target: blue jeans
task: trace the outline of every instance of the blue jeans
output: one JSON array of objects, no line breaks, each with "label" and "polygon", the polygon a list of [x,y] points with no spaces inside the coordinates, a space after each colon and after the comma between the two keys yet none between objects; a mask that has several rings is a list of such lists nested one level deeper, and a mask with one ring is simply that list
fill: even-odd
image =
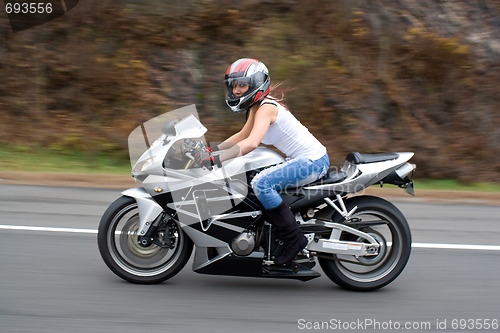
[{"label": "blue jeans", "polygon": [[278,191],[305,185],[323,177],[327,173],[330,164],[328,154],[326,154],[322,157],[314,161],[306,158],[289,159],[282,163],[272,167],[265,169],[255,176],[251,183],[251,185],[257,197],[265,209],[270,209],[278,206],[283,201]]}]

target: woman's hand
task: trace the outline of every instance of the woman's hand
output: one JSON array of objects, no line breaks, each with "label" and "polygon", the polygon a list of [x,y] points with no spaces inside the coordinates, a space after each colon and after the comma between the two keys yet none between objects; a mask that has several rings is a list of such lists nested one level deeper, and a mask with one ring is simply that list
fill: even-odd
[{"label": "woman's hand", "polygon": [[209,148],[203,148],[201,149],[197,149],[197,151],[193,154],[195,162],[198,166],[207,168],[207,169],[211,171],[212,170],[214,165],[221,167],[221,163],[219,157],[217,156],[213,156],[212,154],[212,150]]}]

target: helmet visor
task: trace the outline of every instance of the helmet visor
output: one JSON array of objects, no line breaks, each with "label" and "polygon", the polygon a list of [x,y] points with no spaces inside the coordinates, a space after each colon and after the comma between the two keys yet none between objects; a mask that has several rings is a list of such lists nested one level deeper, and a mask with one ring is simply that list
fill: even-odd
[{"label": "helmet visor", "polygon": [[227,91],[227,96],[231,99],[240,98],[249,94],[253,91],[252,79],[248,77],[240,77],[238,78],[229,78],[225,80]]},{"label": "helmet visor", "polygon": [[224,80],[226,85],[228,89],[231,88],[231,89],[238,86],[248,86],[250,85],[252,81],[250,77],[241,77],[237,78],[229,78]]}]

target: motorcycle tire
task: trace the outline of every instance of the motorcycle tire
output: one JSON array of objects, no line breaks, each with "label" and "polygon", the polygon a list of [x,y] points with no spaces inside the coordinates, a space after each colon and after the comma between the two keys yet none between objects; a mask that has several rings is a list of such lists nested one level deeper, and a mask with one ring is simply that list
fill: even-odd
[{"label": "motorcycle tire", "polygon": [[99,225],[97,239],[100,254],[107,266],[117,275],[127,281],[140,284],[153,284],[162,282],[176,275],[187,263],[192,253],[193,243],[176,223],[169,230],[171,235],[161,235],[157,237],[171,237],[175,240],[173,249],[152,244],[145,246],[140,246],[137,232],[139,228],[139,213],[137,203],[132,197],[122,196],[110,205],[102,217]]},{"label": "motorcycle tire", "polygon": [[[406,219],[396,206],[381,198],[370,196],[357,196],[345,201],[348,212],[355,207],[358,207],[348,223],[356,223],[358,229],[367,233],[374,237],[380,246],[378,255],[360,257],[336,255],[326,255],[318,258],[321,267],[325,273],[333,282],[346,289],[360,291],[369,291],[381,288],[389,284],[400,275],[409,260],[411,249],[411,232]],[[335,213],[332,218],[333,222],[340,223],[346,223],[345,219],[339,214]],[[352,239],[352,235],[346,235],[346,240],[359,241],[359,239]]]}]

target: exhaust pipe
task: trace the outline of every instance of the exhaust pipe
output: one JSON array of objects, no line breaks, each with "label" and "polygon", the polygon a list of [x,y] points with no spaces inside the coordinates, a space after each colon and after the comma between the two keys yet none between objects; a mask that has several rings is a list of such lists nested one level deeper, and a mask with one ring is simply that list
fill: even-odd
[{"label": "exhaust pipe", "polygon": [[416,165],[407,162],[381,180],[380,184],[387,183],[396,185],[404,189],[408,193],[413,196],[414,194],[414,185],[412,180],[416,169]]}]

